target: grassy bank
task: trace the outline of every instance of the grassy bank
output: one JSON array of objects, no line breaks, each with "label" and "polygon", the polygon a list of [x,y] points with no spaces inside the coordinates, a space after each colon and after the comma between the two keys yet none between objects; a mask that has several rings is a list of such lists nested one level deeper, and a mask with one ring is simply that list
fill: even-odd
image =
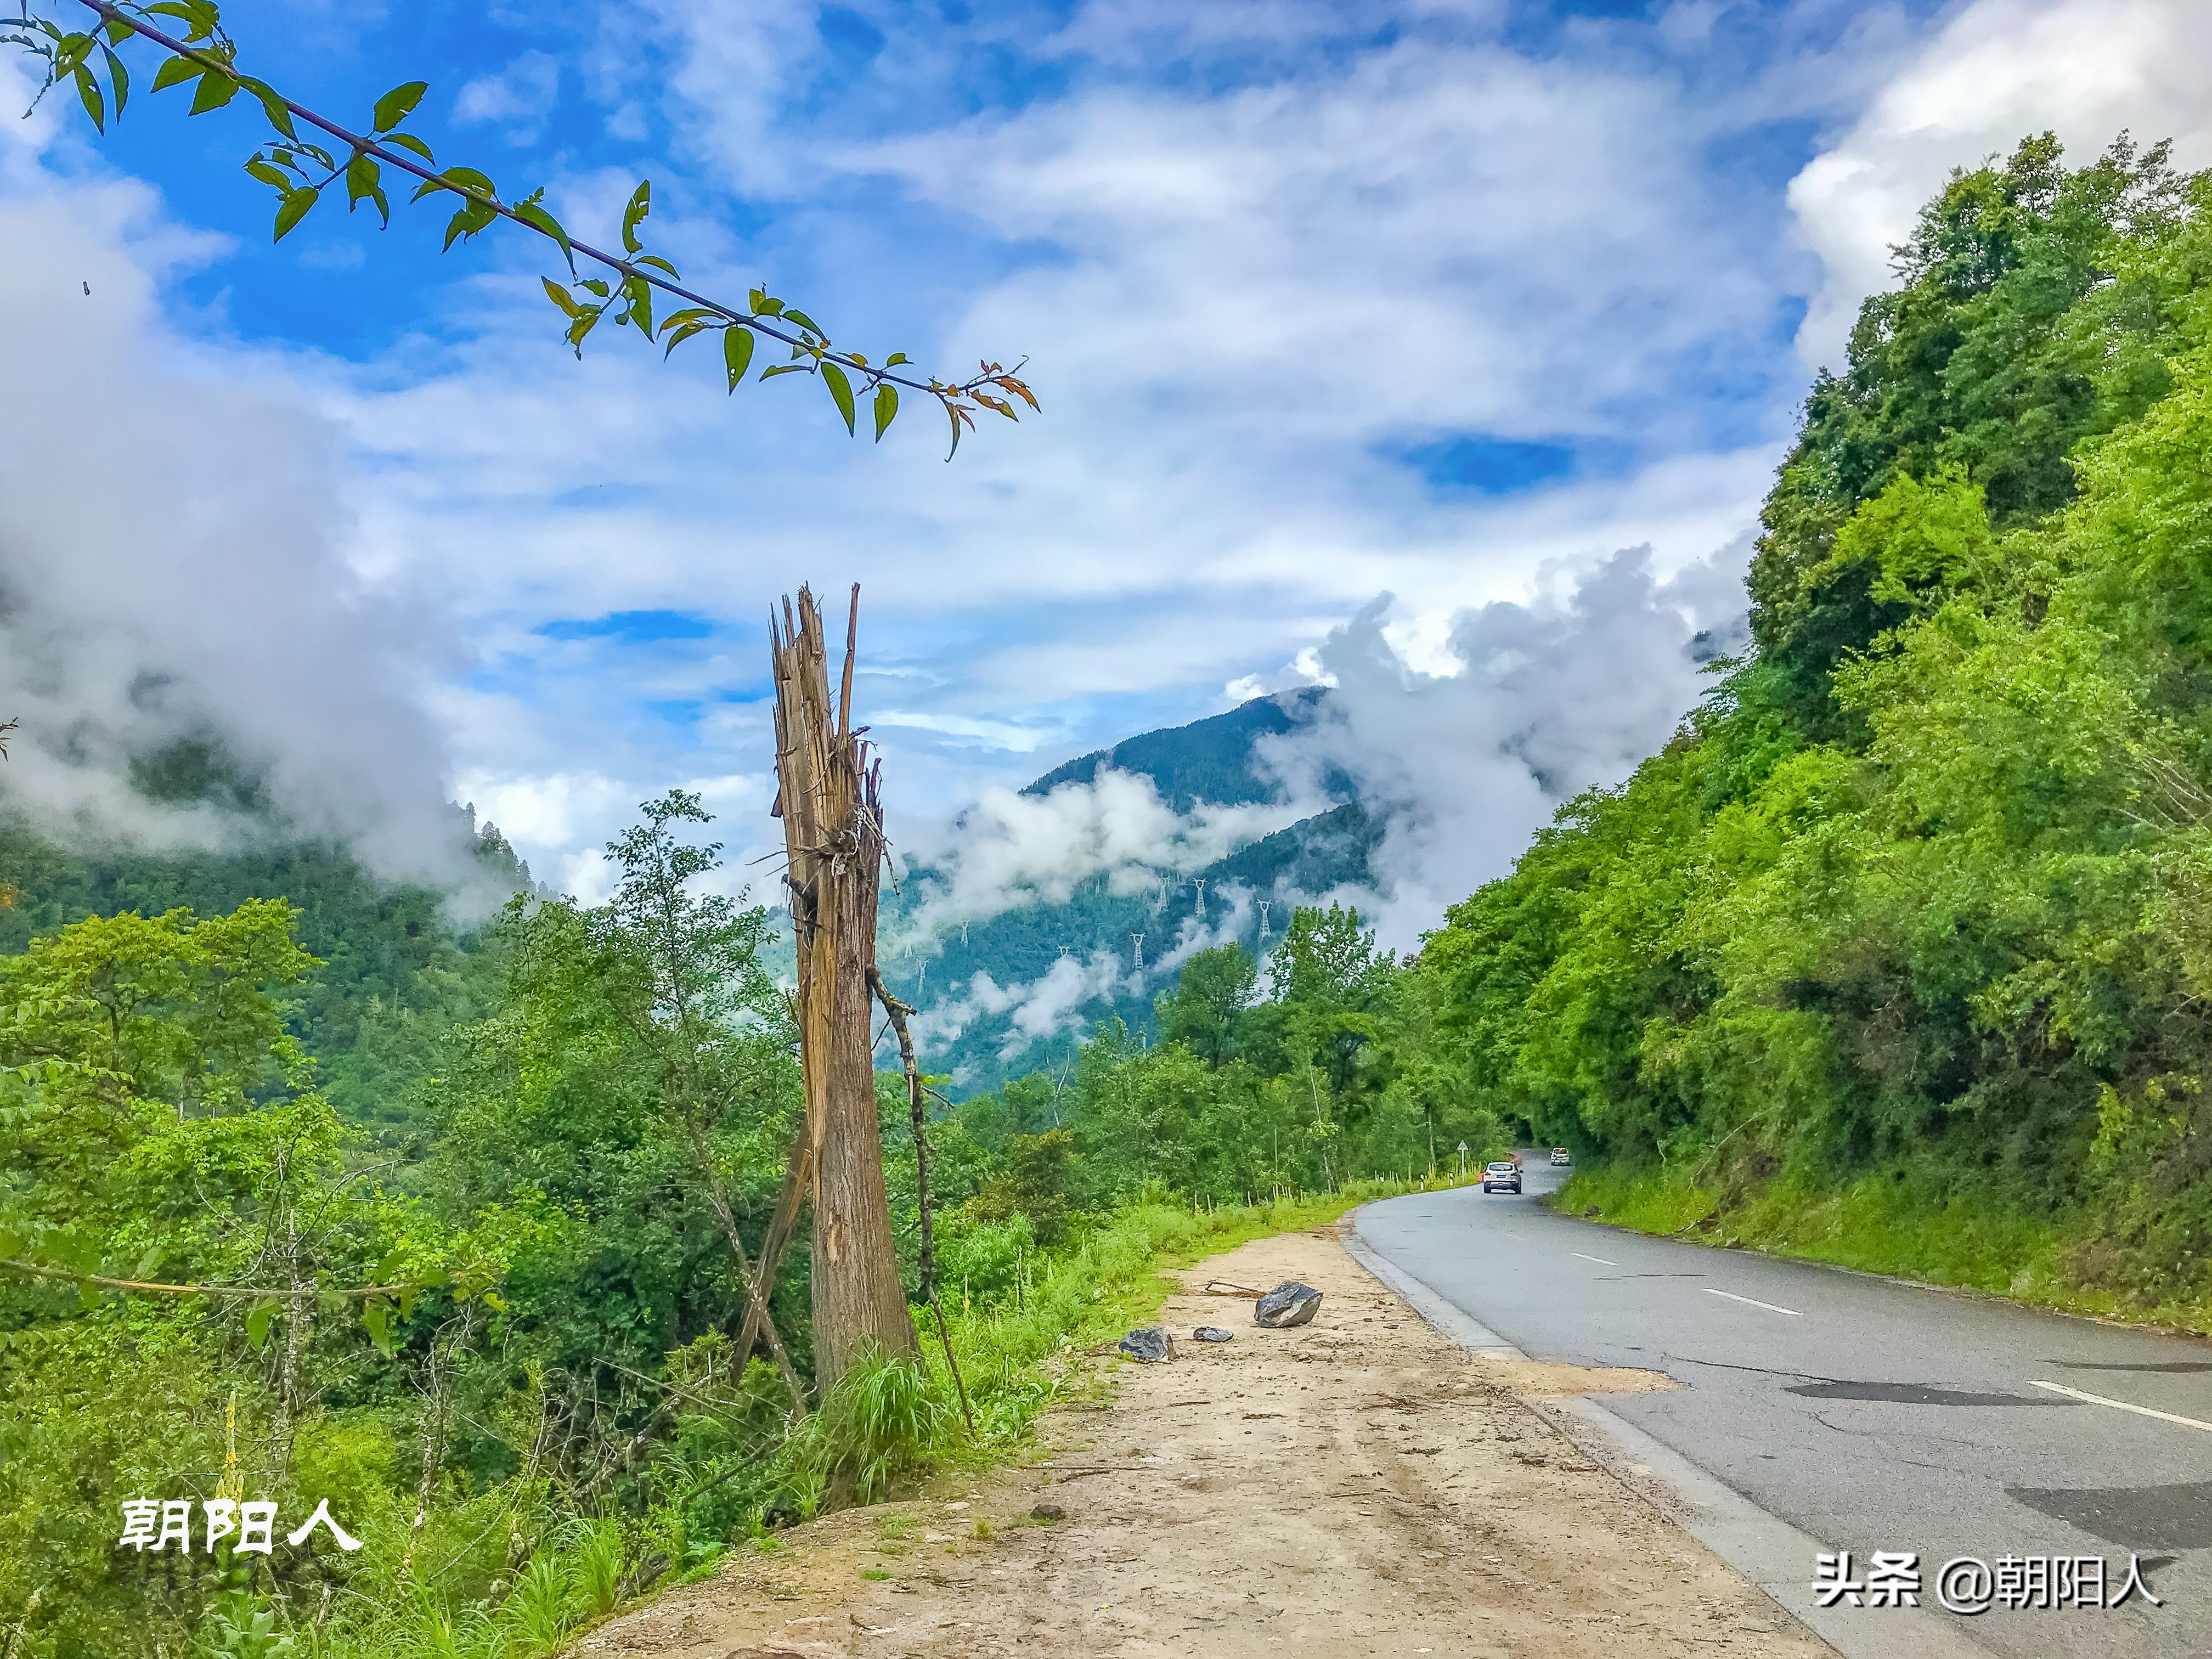
[{"label": "grassy bank", "polygon": [[1977,1291],[2056,1310],[2212,1334],[2212,1306],[2185,1285],[2152,1273],[2129,1285],[2084,1283],[2081,1267],[2096,1258],[2099,1242],[1970,1186],[1935,1188],[1913,1168],[1890,1168],[1831,1187],[1787,1176],[1747,1186],[1703,1185],[1689,1170],[1601,1165],[1578,1170],[1553,1200],[1558,1208],[1639,1231]]},{"label": "grassy bank", "polygon": [[[758,1361],[726,1417],[708,1407],[687,1415],[658,1470],[666,1492],[706,1492],[748,1516],[738,1549],[775,1550],[777,1526],[845,1506],[891,1498],[950,1468],[976,1474],[1027,1454],[1038,1416],[1059,1402],[1101,1396],[1112,1387],[1115,1366],[1083,1363],[1084,1352],[1153,1321],[1176,1284],[1163,1273],[1267,1236],[1326,1224],[1362,1203],[1419,1188],[1419,1183],[1374,1180],[1250,1206],[1194,1207],[1177,1201],[1139,1202],[1085,1221],[1060,1247],[1033,1250],[986,1297],[947,1288],[948,1330],[977,1425],[970,1435],[930,1315],[917,1309],[923,1359],[884,1359],[851,1370],[794,1431],[782,1429],[774,1376]],[[484,1602],[455,1607],[427,1586],[408,1586],[383,1613],[319,1631],[281,1631],[269,1607],[246,1595],[214,1626],[214,1653],[324,1655],[329,1659],[544,1659],[636,1595],[713,1572],[729,1549],[694,1544],[686,1534],[700,1512],[672,1496],[641,1522],[573,1520]],[[641,1575],[638,1565],[659,1556],[665,1567]]]}]

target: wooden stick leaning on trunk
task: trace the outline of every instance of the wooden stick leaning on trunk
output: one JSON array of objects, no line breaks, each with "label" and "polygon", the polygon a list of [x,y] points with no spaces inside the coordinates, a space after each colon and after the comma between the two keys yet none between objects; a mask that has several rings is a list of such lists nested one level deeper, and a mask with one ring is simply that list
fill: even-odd
[{"label": "wooden stick leaning on trunk", "polygon": [[871,963],[868,978],[896,1034],[909,1100],[912,1133],[916,1156],[917,1200],[920,1222],[920,1267],[923,1298],[933,1312],[948,1365],[953,1376],[971,1439],[978,1437],[967,1391],[949,1340],[949,1331],[937,1294],[933,1222],[928,1192],[928,1155],[923,1092],[915,1052],[906,1018],[914,1010],[890,994],[878,969]]},{"label": "wooden stick leaning on trunk", "polygon": [[739,1376],[763,1326],[772,1329],[768,1315],[769,1297],[784,1250],[794,1231],[796,1221],[806,1194],[812,1164],[811,1131],[803,1117],[794,1137],[782,1186],[756,1263],[745,1316],[734,1352],[734,1363]]}]

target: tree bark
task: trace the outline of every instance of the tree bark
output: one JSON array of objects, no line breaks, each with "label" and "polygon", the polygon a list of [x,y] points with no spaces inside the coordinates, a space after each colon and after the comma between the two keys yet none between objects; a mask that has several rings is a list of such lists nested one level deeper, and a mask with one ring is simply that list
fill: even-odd
[{"label": "tree bark", "polygon": [[884,846],[878,793],[879,764],[870,768],[866,745],[849,724],[859,590],[854,585],[838,705],[832,712],[821,616],[810,591],[801,587],[795,609],[787,599],[781,624],[771,616],[779,793],[775,811],[783,817],[788,859],[787,876],[798,949],[796,997],[814,1188],[811,1284],[817,1384],[824,1389],[872,1347],[902,1355],[920,1352],[899,1277],[890,1224],[878,1121],[871,1013],[878,887]]}]

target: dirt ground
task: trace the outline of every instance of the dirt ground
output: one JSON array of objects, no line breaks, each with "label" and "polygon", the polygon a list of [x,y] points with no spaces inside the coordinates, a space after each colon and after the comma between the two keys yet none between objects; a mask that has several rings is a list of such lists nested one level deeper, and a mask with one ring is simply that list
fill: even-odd
[{"label": "dirt ground", "polygon": [[[1191,1268],[1163,1312],[1179,1357],[1155,1366],[1127,1365],[1109,1409],[1062,1413],[1044,1425],[1042,1462],[983,1479],[957,1479],[915,1500],[845,1512],[783,1535],[780,1550],[746,1553],[712,1581],[679,1589],[585,1638],[580,1655],[669,1654],[710,1659],[819,1659],[827,1656],[1248,1656],[1306,1652],[1326,1656],[1815,1656],[1831,1651],[1770,1600],[1577,1449],[1540,1413],[1544,1397],[1673,1386],[1656,1372],[1584,1370],[1471,1354],[1437,1334],[1342,1249],[1330,1230],[1257,1241]],[[1280,1333],[1255,1327],[1250,1300],[1200,1293],[1213,1278],[1265,1287],[1296,1277],[1325,1292],[1314,1324]],[[1231,1343],[1202,1346],[1187,1339],[1200,1322],[1234,1330]],[[1065,1510],[1057,1522],[1031,1518],[1040,1504]]]}]

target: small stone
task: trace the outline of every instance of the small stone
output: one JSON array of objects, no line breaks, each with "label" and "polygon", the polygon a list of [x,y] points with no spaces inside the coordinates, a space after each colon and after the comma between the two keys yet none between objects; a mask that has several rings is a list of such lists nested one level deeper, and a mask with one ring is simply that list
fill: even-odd
[{"label": "small stone", "polygon": [[1193,1331],[1194,1340],[1202,1343],[1221,1343],[1233,1340],[1233,1333],[1225,1328],[1214,1326],[1199,1326]]},{"label": "small stone", "polygon": [[1035,1506],[1030,1512],[1031,1518],[1039,1522],[1048,1523],[1056,1523],[1065,1519],[1066,1512],[1063,1507],[1056,1504],[1041,1503]]},{"label": "small stone", "polygon": [[1585,1218],[1595,1218],[1600,1214],[1600,1206],[1591,1206],[1585,1208],[1583,1213]]},{"label": "small stone", "polygon": [[1171,1339],[1164,1330],[1158,1328],[1146,1328],[1131,1331],[1117,1346],[1120,1352],[1143,1363],[1161,1363],[1176,1358]]},{"label": "small stone", "polygon": [[1255,1323],[1264,1328],[1283,1328],[1311,1323],[1321,1304],[1322,1292],[1296,1280],[1285,1281],[1258,1300],[1255,1308]]}]

